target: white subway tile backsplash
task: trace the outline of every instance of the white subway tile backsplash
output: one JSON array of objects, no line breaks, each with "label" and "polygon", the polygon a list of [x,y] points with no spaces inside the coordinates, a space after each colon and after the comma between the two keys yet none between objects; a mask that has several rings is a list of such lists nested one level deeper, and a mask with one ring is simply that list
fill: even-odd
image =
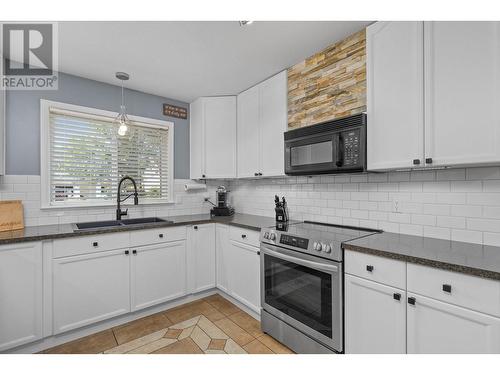
[{"label": "white subway tile backsplash", "polygon": [[451,238],[451,230],[448,228],[444,228],[433,226],[424,226],[424,230],[423,235],[427,237],[437,238],[441,239],[450,240]]},{"label": "white subway tile backsplash", "polygon": [[452,229],[451,234],[451,240],[458,241],[467,242],[478,243],[482,243],[482,232],[480,231],[464,230],[456,229]]},{"label": "white subway tile backsplash", "polygon": [[484,191],[487,192],[500,192],[500,180],[487,180],[489,181],[484,181]]},{"label": "white subway tile backsplash", "polygon": [[[482,211],[483,212],[483,216],[486,218],[500,219],[500,206],[485,206]],[[467,215],[470,217],[471,217],[471,215]]]},{"label": "white subway tile backsplash", "polygon": [[466,171],[466,179],[469,180],[483,180],[496,179],[500,179],[500,167],[480,167],[478,168],[468,168]]},{"label": "white subway tile backsplash", "polygon": [[455,228],[460,229],[465,229],[466,227],[466,219],[462,217],[442,216],[437,216],[437,220],[436,222],[439,227]]},{"label": "white subway tile backsplash", "polygon": [[445,170],[440,170],[436,171],[436,176],[437,180],[443,181],[448,180],[452,181],[453,180],[465,180],[466,174],[466,170],[464,169],[443,169]]},{"label": "white subway tile backsplash", "polygon": [[500,232],[500,220],[490,219],[468,218],[467,221],[467,228],[472,230],[492,232]]},{"label": "white subway tile backsplash", "polygon": [[452,181],[451,184],[451,191],[454,192],[481,192],[483,188],[482,183],[482,181],[478,181],[475,180],[471,181]]},{"label": "white subway tile backsplash", "polygon": [[486,245],[496,246],[500,246],[500,233],[483,232],[483,243]]}]

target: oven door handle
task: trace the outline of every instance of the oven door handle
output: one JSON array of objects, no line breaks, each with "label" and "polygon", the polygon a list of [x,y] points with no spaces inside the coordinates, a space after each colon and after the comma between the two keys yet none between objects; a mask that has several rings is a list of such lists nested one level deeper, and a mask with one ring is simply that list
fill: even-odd
[{"label": "oven door handle", "polygon": [[269,247],[262,245],[261,249],[263,253],[284,260],[289,261],[296,264],[315,269],[324,271],[337,273],[339,269],[334,265],[316,262],[299,258],[294,256],[287,255],[281,252],[275,250],[271,250]]}]

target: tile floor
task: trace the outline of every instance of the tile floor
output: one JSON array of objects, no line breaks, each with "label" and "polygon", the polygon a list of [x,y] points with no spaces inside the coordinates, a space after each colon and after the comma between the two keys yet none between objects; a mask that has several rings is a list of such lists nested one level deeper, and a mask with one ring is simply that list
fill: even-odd
[{"label": "tile floor", "polygon": [[247,354],[292,354],[292,351],[260,330],[260,323],[248,314],[218,294],[214,294],[205,298],[198,300],[158,313],[46,350],[41,353],[56,354],[95,354],[99,353],[112,354],[130,353],[143,354]]}]

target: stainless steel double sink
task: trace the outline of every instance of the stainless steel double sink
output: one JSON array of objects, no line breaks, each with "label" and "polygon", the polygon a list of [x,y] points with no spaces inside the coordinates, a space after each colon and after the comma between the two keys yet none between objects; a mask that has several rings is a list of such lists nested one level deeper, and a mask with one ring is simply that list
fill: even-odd
[{"label": "stainless steel double sink", "polygon": [[149,217],[145,218],[128,219],[118,220],[113,220],[101,221],[89,222],[73,224],[73,232],[92,231],[99,231],[109,229],[113,229],[123,227],[144,226],[148,226],[156,224],[165,223],[173,223],[172,221],[166,220],[156,217]]}]

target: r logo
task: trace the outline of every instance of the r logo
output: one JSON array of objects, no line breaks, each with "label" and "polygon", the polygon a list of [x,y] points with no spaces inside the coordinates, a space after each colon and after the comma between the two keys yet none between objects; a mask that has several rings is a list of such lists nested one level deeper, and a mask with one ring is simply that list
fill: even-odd
[{"label": "r logo", "polygon": [[53,75],[54,61],[53,25],[49,23],[45,24],[41,23],[33,24],[28,24],[22,23],[14,24],[3,24],[3,45],[4,57],[6,60],[3,74],[7,76],[40,76]]}]

